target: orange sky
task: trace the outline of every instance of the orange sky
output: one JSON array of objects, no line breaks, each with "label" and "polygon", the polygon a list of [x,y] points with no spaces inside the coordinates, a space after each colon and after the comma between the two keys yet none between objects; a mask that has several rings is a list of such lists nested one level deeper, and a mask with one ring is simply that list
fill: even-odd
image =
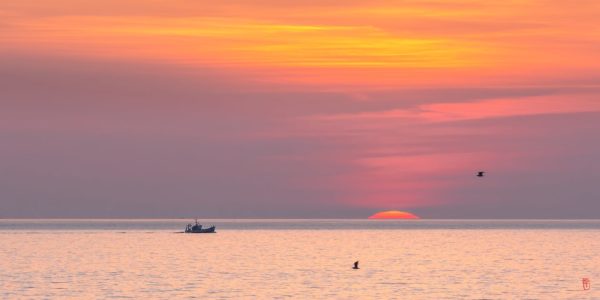
[{"label": "orange sky", "polygon": [[597,1],[580,1],[575,5],[566,5],[559,1],[367,1],[300,3],[288,1],[231,1],[216,3],[185,1],[104,1],[95,3],[70,0],[60,0],[41,4],[37,1],[9,1],[1,6],[0,13],[3,17],[1,41],[7,48],[19,51],[34,51],[42,46],[45,52],[74,55],[147,61],[164,61],[198,67],[209,66],[251,72],[260,80],[323,86],[404,87],[436,84],[440,85],[477,84],[546,85],[542,80],[560,79],[563,72],[596,69],[600,63],[595,58],[600,37]]},{"label": "orange sky", "polygon": [[[554,0],[477,1],[473,0],[426,1],[269,1],[108,0],[104,1],[57,0],[52,1],[12,0],[0,2],[0,62],[6,71],[4,127],[14,130],[116,134],[147,137],[156,132],[171,137],[193,134],[195,129],[211,131],[206,134],[219,143],[282,143],[287,146],[257,146],[246,160],[255,161],[268,157],[275,162],[293,163],[281,185],[294,190],[312,190],[315,203],[331,201],[361,208],[400,209],[476,202],[480,192],[465,193],[469,179],[451,177],[458,171],[468,175],[482,167],[523,174],[523,165],[531,161],[533,167],[547,166],[548,161],[565,160],[576,155],[578,150],[564,148],[563,138],[579,137],[584,144],[599,124],[582,121],[600,111],[598,92],[600,88],[600,2],[583,0],[572,4]],[[518,182],[493,183],[494,188],[519,191]],[[582,123],[564,125],[564,119],[572,117]],[[318,147],[321,151],[298,151],[307,145]],[[72,79],[95,78],[75,84]],[[294,174],[321,174],[297,178]]]}]

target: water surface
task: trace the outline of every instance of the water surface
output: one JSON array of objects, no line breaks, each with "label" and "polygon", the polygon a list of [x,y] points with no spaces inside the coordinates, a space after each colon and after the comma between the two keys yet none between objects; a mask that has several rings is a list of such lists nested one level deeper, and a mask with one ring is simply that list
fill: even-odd
[{"label": "water surface", "polygon": [[[600,221],[512,220],[458,220],[380,221],[352,220],[202,220],[203,223],[217,225],[218,234],[178,234],[189,220],[0,220],[0,298],[147,298],[160,299],[183,298],[220,299],[281,298],[308,299],[548,299],[600,299],[600,292],[596,285],[600,280],[600,258],[595,254],[600,247]],[[591,278],[592,289],[584,292],[580,281],[583,277]],[[355,259],[360,261],[361,270],[350,269]]]}]

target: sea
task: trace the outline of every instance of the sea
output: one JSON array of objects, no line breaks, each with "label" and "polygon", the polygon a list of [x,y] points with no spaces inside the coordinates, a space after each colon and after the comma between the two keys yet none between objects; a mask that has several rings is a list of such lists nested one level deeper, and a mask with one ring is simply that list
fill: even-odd
[{"label": "sea", "polygon": [[[600,299],[600,220],[306,220],[232,220],[198,220],[205,225],[216,225],[217,234],[186,234],[181,231],[193,220],[180,219],[158,220],[57,220],[23,220],[1,219],[0,224],[0,299],[103,299],[112,298],[151,299],[481,299]],[[359,261],[359,269],[352,269],[354,261]]]}]

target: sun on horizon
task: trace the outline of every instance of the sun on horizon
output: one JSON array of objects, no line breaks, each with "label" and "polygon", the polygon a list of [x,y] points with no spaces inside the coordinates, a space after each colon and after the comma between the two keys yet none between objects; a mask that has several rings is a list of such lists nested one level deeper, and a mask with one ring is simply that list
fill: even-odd
[{"label": "sun on horizon", "polygon": [[420,219],[420,217],[409,212],[399,211],[395,210],[392,210],[388,211],[384,211],[378,212],[367,218],[369,219]]}]

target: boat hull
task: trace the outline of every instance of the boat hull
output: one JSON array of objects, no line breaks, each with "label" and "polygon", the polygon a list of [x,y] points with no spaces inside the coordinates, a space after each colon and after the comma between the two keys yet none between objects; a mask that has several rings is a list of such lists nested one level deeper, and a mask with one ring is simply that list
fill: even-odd
[{"label": "boat hull", "polygon": [[215,226],[211,226],[213,227],[198,229],[194,229],[186,230],[185,233],[216,233],[215,228]]}]

